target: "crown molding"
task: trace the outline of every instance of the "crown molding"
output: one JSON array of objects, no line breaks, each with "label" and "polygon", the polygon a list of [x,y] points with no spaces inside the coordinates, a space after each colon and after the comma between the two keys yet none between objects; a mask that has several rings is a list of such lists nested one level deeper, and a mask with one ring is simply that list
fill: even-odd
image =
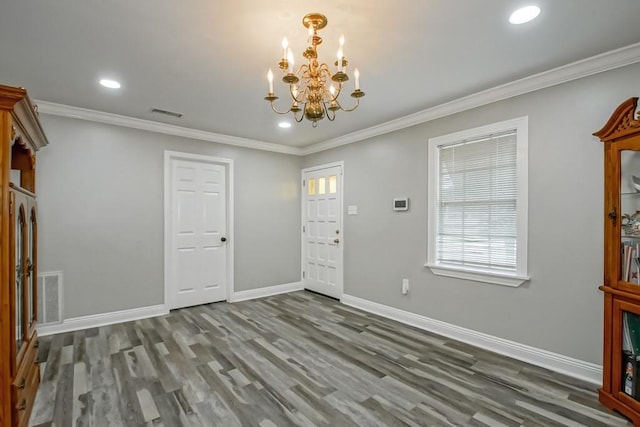
[{"label": "crown molding", "polygon": [[169,135],[248,148],[294,155],[301,155],[301,148],[288,146],[204,131],[162,123],[88,109],[45,101],[37,100],[38,109],[40,113],[108,124],[154,132]]},{"label": "crown molding", "polygon": [[393,120],[361,130],[302,148],[300,154],[304,156],[360,141],[437,119],[495,102],[603,72],[640,62],[640,42],[594,56],[479,92]]}]

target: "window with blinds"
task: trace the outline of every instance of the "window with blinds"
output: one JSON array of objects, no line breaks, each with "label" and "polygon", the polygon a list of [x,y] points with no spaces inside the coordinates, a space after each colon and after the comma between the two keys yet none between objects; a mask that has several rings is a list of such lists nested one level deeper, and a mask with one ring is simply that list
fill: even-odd
[{"label": "window with blinds", "polygon": [[[500,277],[514,277],[526,280],[526,159],[526,118],[510,121],[430,140],[430,147],[429,244],[428,265],[436,275],[445,271],[445,275],[491,282],[505,282]],[[523,282],[507,280],[505,284],[516,286]],[[451,272],[459,270],[466,274],[458,276]],[[468,275],[475,272],[480,276]]]},{"label": "window with blinds", "polygon": [[517,200],[516,135],[514,130],[501,135],[492,135],[478,139],[439,147],[439,171],[437,241],[437,263],[458,266],[463,266],[485,270],[516,273],[517,237],[516,231],[517,217],[516,212]]}]

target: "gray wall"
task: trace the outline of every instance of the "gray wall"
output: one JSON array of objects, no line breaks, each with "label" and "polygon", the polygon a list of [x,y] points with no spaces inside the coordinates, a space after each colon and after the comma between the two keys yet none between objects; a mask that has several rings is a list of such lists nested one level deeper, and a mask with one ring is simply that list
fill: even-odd
[{"label": "gray wall", "polygon": [[39,271],[63,270],[64,274],[64,305],[66,318],[162,304],[164,299],[163,268],[164,151],[169,150],[229,158],[234,160],[235,218],[235,290],[239,291],[300,281],[300,220],[299,181],[301,162],[299,157],[193,140],[80,120],[43,115],[41,119],[50,142],[38,155],[39,247]]},{"label": "gray wall", "polygon": [[[603,274],[603,146],[592,134],[602,126],[616,107],[628,97],[640,95],[640,65],[634,65],[503,101],[364,141],[308,156],[304,160],[305,167],[341,160],[345,162],[344,189],[345,205],[358,205],[358,215],[344,217],[345,293],[478,331],[595,363],[601,363],[602,317],[602,295],[598,290]],[[429,138],[525,115],[529,116],[529,270],[532,280],[519,288],[514,288],[435,276],[426,268],[427,142]],[[392,198],[402,196],[411,197],[411,210],[404,213],[394,213],[391,208]],[[401,295],[401,278],[410,279],[410,294]]]}]

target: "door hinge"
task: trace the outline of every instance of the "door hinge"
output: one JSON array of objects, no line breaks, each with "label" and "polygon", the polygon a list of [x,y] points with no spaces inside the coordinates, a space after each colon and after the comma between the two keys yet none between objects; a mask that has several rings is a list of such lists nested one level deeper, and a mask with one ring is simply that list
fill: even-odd
[{"label": "door hinge", "polygon": [[306,227],[305,226],[301,227],[304,229],[301,231],[306,232]]},{"label": "door hinge", "polygon": [[302,274],[303,278],[305,278],[305,271],[303,271]]},{"label": "door hinge", "polygon": [[303,180],[303,187],[307,186],[306,185],[306,180]]}]

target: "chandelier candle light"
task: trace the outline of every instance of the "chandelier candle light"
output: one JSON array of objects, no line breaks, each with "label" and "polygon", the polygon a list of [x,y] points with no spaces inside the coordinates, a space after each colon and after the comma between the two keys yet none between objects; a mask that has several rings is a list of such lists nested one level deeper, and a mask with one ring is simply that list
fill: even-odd
[{"label": "chandelier candle light", "polygon": [[[282,58],[278,64],[283,73],[282,81],[288,85],[292,102],[288,110],[280,112],[273,103],[279,98],[274,94],[273,83],[273,73],[270,68],[267,75],[269,86],[269,93],[264,99],[270,102],[273,111],[279,114],[286,114],[293,111],[295,120],[299,122],[305,117],[312,122],[313,127],[317,127],[317,122],[326,116],[331,121],[335,120],[336,111],[354,111],[359,105],[359,99],[366,94],[359,88],[359,69],[354,69],[355,88],[351,95],[356,101],[354,106],[350,108],[343,108],[338,99],[345,83],[350,79],[346,71],[348,63],[343,53],[344,36],[340,37],[337,58],[334,64],[337,68],[336,72],[332,74],[330,66],[325,63],[318,63],[317,46],[322,43],[322,39],[316,32],[325,27],[328,21],[324,15],[317,13],[308,13],[302,20],[303,25],[308,29],[309,39],[309,44],[303,53],[308,63],[300,65],[298,69],[294,70],[294,57],[285,37],[282,42],[283,53]],[[298,115],[302,110],[303,114]]]}]

